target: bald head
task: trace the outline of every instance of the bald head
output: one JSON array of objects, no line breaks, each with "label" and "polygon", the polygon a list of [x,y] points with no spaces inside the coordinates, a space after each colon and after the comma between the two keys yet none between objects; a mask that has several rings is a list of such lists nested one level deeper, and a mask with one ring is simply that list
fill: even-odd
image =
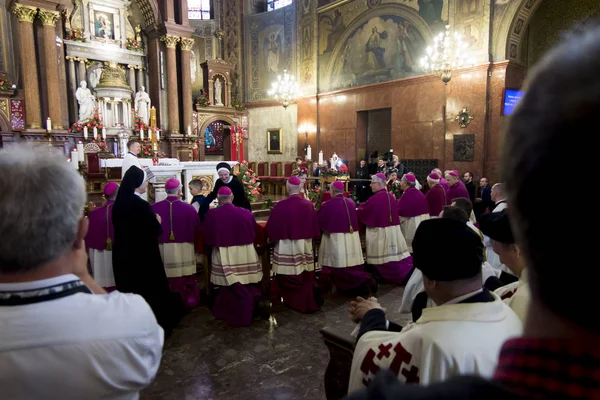
[{"label": "bald head", "polygon": [[505,190],[505,184],[503,183],[496,183],[496,184],[492,186],[491,195],[491,197],[492,201],[496,202],[504,200],[506,200],[507,196]]}]

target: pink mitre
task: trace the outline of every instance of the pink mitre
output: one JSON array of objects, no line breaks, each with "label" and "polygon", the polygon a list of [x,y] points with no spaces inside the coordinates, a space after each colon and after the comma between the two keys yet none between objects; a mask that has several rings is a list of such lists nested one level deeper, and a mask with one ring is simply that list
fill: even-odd
[{"label": "pink mitre", "polygon": [[226,186],[224,186],[219,189],[218,194],[220,196],[231,196],[232,194],[232,192],[230,188]]},{"label": "pink mitre", "polygon": [[375,176],[385,181],[387,179],[385,175],[382,173],[377,173]]},{"label": "pink mitre", "polygon": [[458,173],[454,170],[452,171],[451,171],[447,174],[454,177],[456,177],[458,178],[459,177]]},{"label": "pink mitre", "polygon": [[408,182],[415,183],[416,179],[414,175],[410,174],[405,174],[404,177]]},{"label": "pink mitre", "polygon": [[433,172],[429,174],[428,177],[433,180],[439,180],[440,178],[440,177],[437,173]]},{"label": "pink mitre", "polygon": [[168,190],[172,190],[176,189],[181,185],[180,181],[174,178],[170,178],[170,179],[166,181],[165,185],[165,189]]}]

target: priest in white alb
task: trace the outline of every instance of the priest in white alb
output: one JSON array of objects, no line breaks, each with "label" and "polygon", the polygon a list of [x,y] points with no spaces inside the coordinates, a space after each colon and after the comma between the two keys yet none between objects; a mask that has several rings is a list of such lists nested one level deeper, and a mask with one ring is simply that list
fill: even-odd
[{"label": "priest in white alb", "polygon": [[478,375],[484,377],[491,377],[495,369],[500,348],[507,339],[520,335],[522,331],[522,323],[512,310],[496,295],[481,286],[481,266],[483,259],[483,247],[480,237],[462,222],[443,218],[422,221],[413,240],[413,259],[416,268],[422,271],[425,289],[438,306],[425,309],[418,320],[405,326],[399,333],[391,331],[392,324],[387,321],[385,312],[376,300],[361,301],[352,310],[354,320],[361,320],[361,326],[353,358],[349,388],[349,393],[368,386],[378,371],[388,369],[397,375],[397,379],[408,384],[427,385],[461,375]]},{"label": "priest in white alb", "polygon": [[152,205],[154,212],[161,217],[162,234],[158,238],[160,251],[171,291],[179,293],[186,308],[191,308],[199,305],[199,290],[195,276],[196,272],[195,237],[199,234],[200,222],[198,214],[193,206],[180,200],[182,184],[176,179],[172,178],[165,183],[166,199]]}]

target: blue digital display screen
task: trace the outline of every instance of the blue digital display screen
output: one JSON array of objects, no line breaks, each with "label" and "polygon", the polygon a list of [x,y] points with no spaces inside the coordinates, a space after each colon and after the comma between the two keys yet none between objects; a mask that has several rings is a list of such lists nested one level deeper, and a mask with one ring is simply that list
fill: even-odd
[{"label": "blue digital display screen", "polygon": [[504,97],[503,112],[504,115],[509,115],[513,113],[514,109],[523,96],[524,92],[518,90],[512,89],[506,89]]}]

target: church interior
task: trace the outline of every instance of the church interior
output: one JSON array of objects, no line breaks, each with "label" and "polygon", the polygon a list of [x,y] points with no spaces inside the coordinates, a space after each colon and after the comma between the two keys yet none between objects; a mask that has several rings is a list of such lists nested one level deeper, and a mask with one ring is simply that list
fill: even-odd
[{"label": "church interior", "polygon": [[[191,202],[190,182],[200,179],[204,195],[213,191],[222,161],[254,180],[247,192],[255,220],[264,228],[274,204],[286,198],[286,180],[305,165],[307,178],[306,196],[314,202],[316,180],[321,173],[321,185],[340,179],[351,196],[358,184],[356,173],[362,159],[370,166],[392,155],[423,184],[432,170],[470,172],[474,183],[485,177],[490,184],[501,182],[500,153],[504,125],[523,93],[522,86],[529,70],[570,31],[600,15],[600,2],[591,0],[13,0],[0,0],[0,147],[7,149],[23,143],[35,143],[58,150],[85,177],[90,209],[102,206],[104,189],[111,182],[120,183],[128,143],[134,139],[141,144],[140,163],[146,168],[149,181],[147,199],[151,204],[167,198],[165,183],[173,177],[181,182],[184,201]],[[205,303],[189,311],[165,341],[161,365],[153,383],[141,393],[141,399],[343,399],[348,387],[339,384],[341,371],[349,372],[354,344],[346,337],[356,326],[347,313],[351,297],[333,292],[324,295],[324,305],[317,312],[302,314],[282,304],[271,304],[269,318],[257,319],[249,327],[232,327],[214,318]],[[389,320],[403,321],[397,306],[403,295],[403,285],[380,283],[377,297],[388,305]],[[264,270],[268,271],[273,255],[267,239],[254,241]],[[195,276],[201,288],[208,287],[208,262],[203,259]]]}]

